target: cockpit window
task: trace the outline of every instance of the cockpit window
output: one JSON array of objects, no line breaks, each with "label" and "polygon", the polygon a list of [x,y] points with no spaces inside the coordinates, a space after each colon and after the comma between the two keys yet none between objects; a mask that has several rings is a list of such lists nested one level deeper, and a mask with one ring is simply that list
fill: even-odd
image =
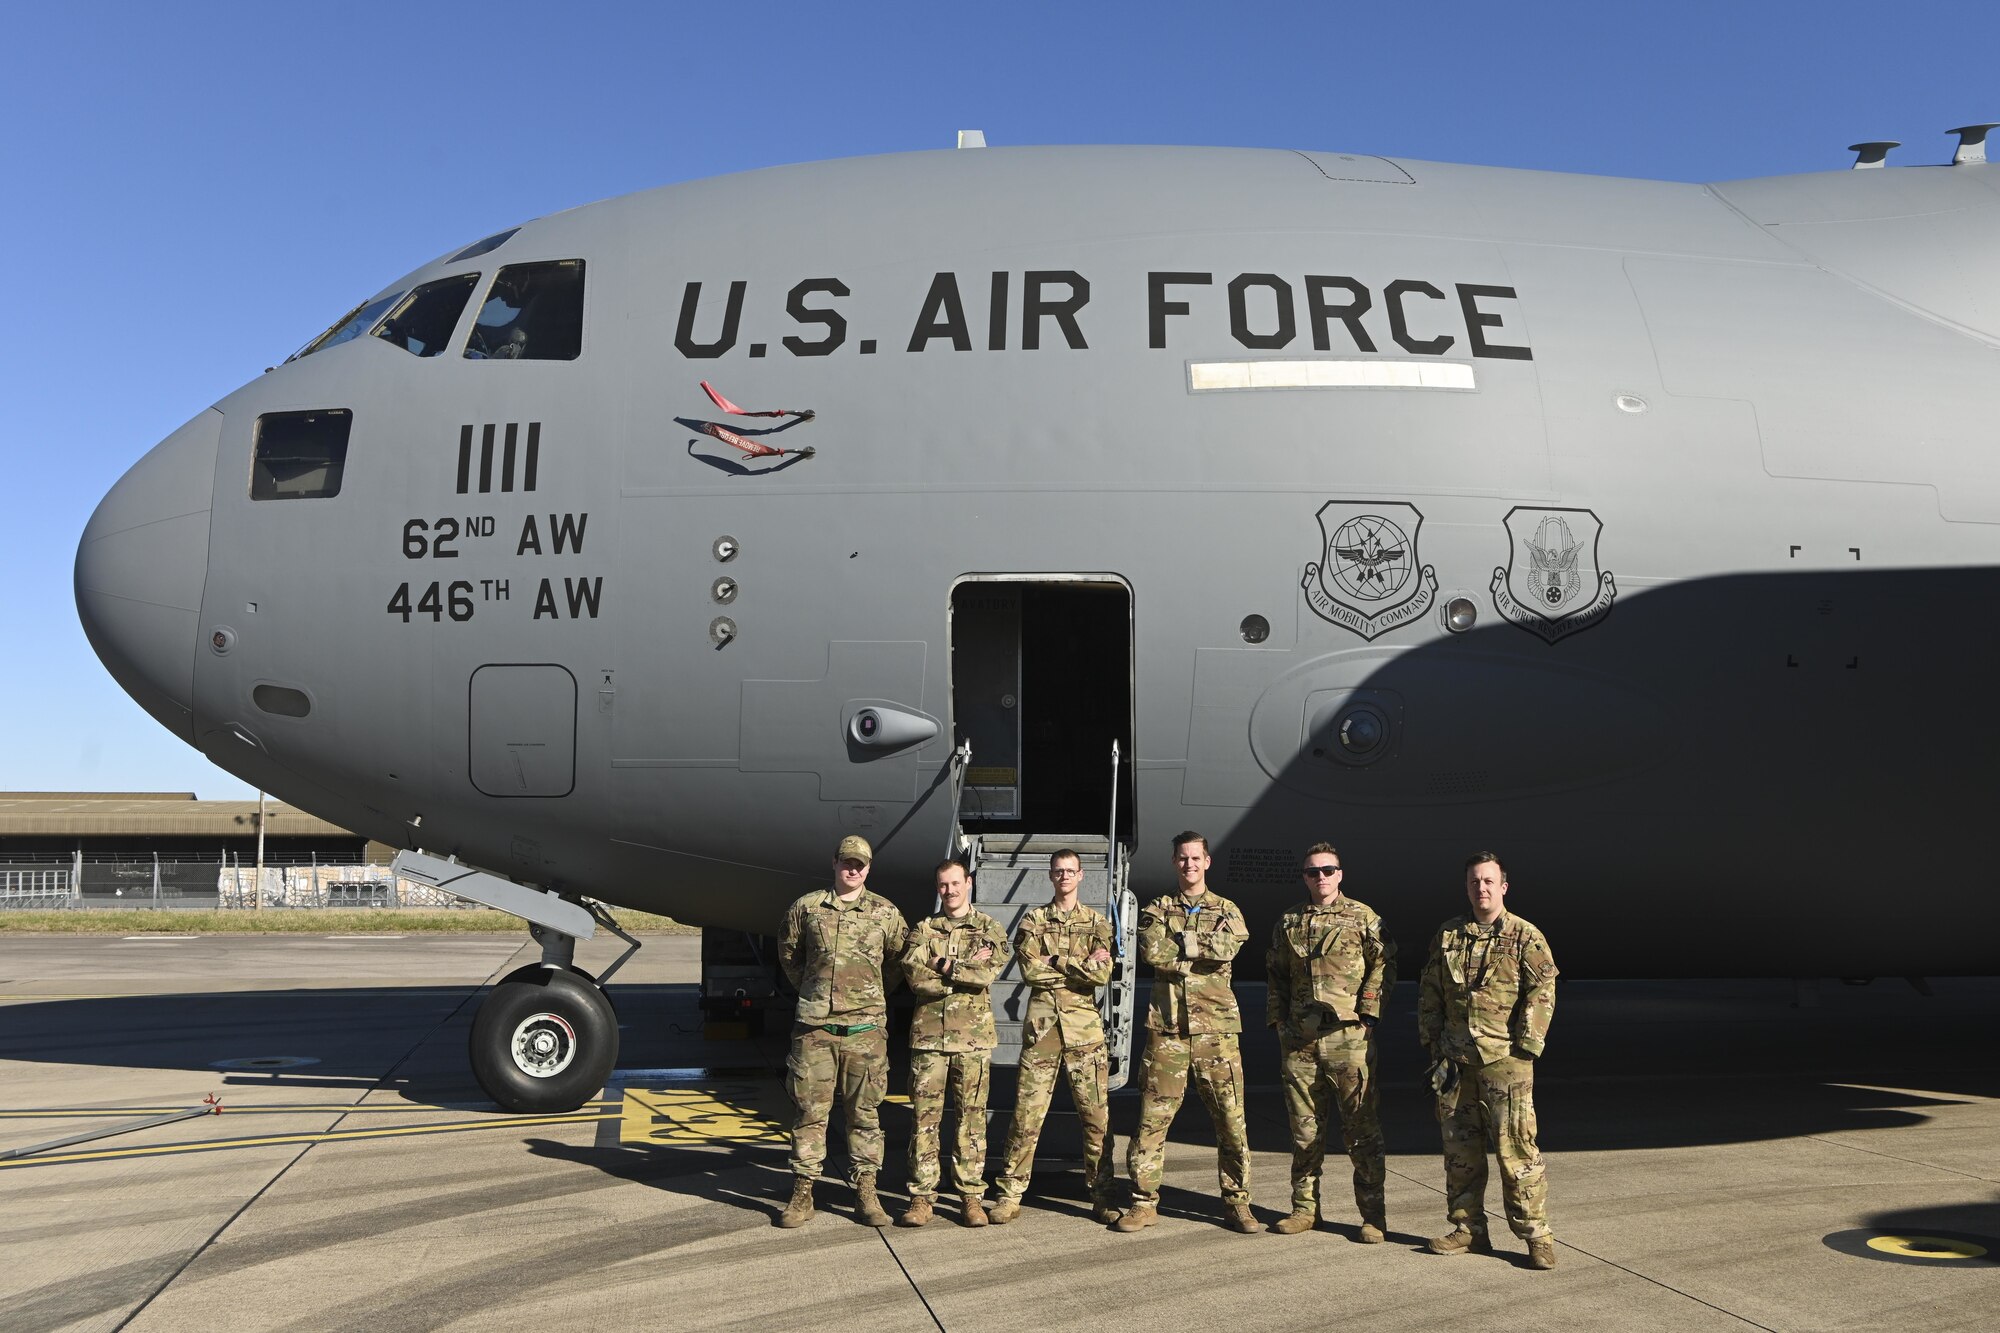
[{"label": "cockpit window", "polygon": [[340,492],[353,414],[347,409],[264,413],[255,423],[250,499],[265,500],[332,497]]},{"label": "cockpit window", "polygon": [[287,360],[297,359],[353,339],[370,328],[403,293],[397,291],[372,301],[362,303],[351,310],[332,326]]},{"label": "cockpit window", "polygon": [[471,359],[574,360],[580,353],[584,288],[584,260],[572,259],[505,266],[498,272],[470,336],[464,355]]},{"label": "cockpit window", "polygon": [[435,356],[444,349],[480,276],[477,272],[439,279],[415,288],[374,331],[375,335],[421,357]]},{"label": "cockpit window", "polygon": [[518,226],[487,237],[472,244],[450,256],[444,263],[454,263],[484,255],[498,248],[520,231]]}]

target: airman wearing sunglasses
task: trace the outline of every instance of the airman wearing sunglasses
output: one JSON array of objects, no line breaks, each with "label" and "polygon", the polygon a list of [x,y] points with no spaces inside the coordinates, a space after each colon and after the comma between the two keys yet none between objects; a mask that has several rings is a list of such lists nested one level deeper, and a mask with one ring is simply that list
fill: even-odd
[{"label": "airman wearing sunglasses", "polygon": [[1337,849],[1323,841],[1308,849],[1301,870],[1307,901],[1284,914],[1274,929],[1268,964],[1268,1022],[1279,1031],[1281,1075],[1292,1138],[1292,1213],[1272,1226],[1274,1234],[1293,1234],[1314,1228],[1324,1206],[1320,1175],[1336,1108],[1353,1174],[1353,1189],[1361,1223],[1358,1240],[1378,1244],[1386,1238],[1384,1142],[1380,1125],[1374,1029],[1395,980],[1395,947],[1373,909],[1341,893],[1343,870]]}]

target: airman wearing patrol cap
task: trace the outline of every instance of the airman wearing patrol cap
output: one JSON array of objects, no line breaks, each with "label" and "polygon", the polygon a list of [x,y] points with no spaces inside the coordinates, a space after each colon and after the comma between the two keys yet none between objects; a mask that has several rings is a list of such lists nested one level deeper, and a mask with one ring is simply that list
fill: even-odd
[{"label": "airman wearing patrol cap", "polygon": [[890,1220],[877,1195],[876,1180],[884,1155],[878,1108],[886,1093],[889,1068],[885,969],[903,952],[909,930],[894,905],[865,887],[873,852],[866,839],[851,835],[840,841],[833,860],[834,885],[802,896],[788,909],[779,962],[799,996],[787,1067],[787,1091],[797,1111],[792,1137],[793,1194],[777,1225],[789,1228],[802,1225],[814,1215],[813,1188],[822,1164],[833,1102],[838,1096],[846,1119],[851,1179],[857,1193],[857,1219],[874,1227],[888,1226]]}]

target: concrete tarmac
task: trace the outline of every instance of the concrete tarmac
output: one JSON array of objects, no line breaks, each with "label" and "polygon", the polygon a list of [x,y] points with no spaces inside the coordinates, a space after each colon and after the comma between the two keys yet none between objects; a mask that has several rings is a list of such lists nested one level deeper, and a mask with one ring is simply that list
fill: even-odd
[{"label": "concrete tarmac", "polygon": [[[1132,1237],[1090,1223],[1075,1170],[1044,1170],[1016,1224],[974,1232],[957,1225],[955,1199],[927,1229],[877,1232],[854,1223],[845,1185],[822,1185],[820,1216],[798,1232],[771,1226],[788,1186],[781,1039],[705,1042],[695,1004],[696,939],[656,935],[609,987],[624,1030],[620,1080],[573,1116],[501,1115],[470,1080],[464,1042],[483,985],[536,955],[515,937],[0,937],[0,1153],[221,1100],[225,1111],[0,1162],[0,1328],[16,1333],[63,1329],[475,1329],[516,1322],[555,1328],[902,1330],[1268,1327],[1335,1321],[1371,1328],[1991,1328],[2000,1291],[2000,979],[1942,979],[1928,998],[1895,979],[1795,994],[1793,982],[1565,982],[1536,1090],[1560,1265],[1537,1273],[1503,1224],[1496,1176],[1488,1198],[1499,1255],[1437,1258],[1420,1244],[1443,1228],[1442,1172],[1406,983],[1382,1029],[1390,1243],[1357,1245],[1344,1157],[1328,1160],[1328,1222],[1300,1236],[1237,1236],[1222,1228],[1207,1115],[1191,1095],[1169,1145],[1164,1221]],[[1271,1038],[1260,1026],[1246,1036],[1255,1197],[1267,1222],[1288,1209],[1288,1139]],[[888,1106],[890,1192],[899,1196],[907,1107]],[[1120,1162],[1138,1107],[1130,1090],[1113,1101]],[[1261,1024],[1262,988],[1242,986],[1247,1020]],[[596,971],[617,949],[587,944],[579,964]]]}]

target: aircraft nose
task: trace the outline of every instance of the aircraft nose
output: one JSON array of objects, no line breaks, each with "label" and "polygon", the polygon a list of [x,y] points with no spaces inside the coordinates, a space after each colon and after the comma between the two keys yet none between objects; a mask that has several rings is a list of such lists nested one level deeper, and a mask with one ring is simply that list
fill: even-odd
[{"label": "aircraft nose", "polygon": [[167,728],[193,745],[193,678],[208,552],[211,499],[222,414],[211,408],[164,439],[133,466],[100,501],[80,540],[73,574],[78,615],[94,651],[120,686]]}]

